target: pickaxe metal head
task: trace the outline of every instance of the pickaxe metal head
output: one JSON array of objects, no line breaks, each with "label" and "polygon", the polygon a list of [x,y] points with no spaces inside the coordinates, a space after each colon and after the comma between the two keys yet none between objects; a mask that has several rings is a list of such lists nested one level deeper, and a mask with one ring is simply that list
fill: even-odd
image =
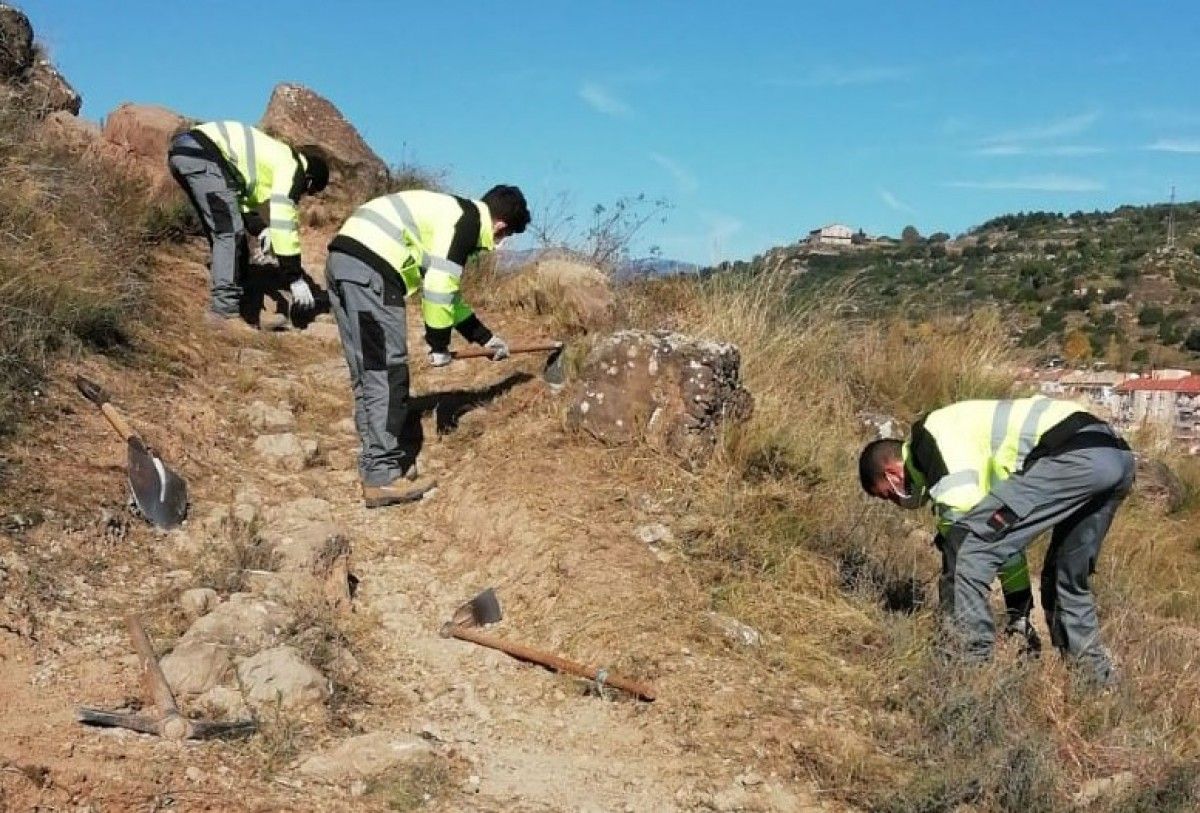
[{"label": "pickaxe metal head", "polygon": [[450,621],[443,625],[441,632],[444,637],[449,637],[452,629],[458,627],[478,627],[499,622],[503,617],[503,612],[495,592],[494,588],[489,587],[461,606],[456,610]]}]

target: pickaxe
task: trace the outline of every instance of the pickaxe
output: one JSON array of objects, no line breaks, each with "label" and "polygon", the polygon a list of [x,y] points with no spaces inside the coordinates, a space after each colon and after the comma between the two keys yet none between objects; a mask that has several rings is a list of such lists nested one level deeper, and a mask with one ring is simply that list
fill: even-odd
[{"label": "pickaxe", "polygon": [[506,641],[480,631],[480,627],[500,621],[504,616],[493,588],[488,588],[460,607],[449,622],[443,625],[440,632],[443,637],[452,637],[501,651],[517,659],[538,664],[555,671],[567,673],[593,681],[597,687],[612,686],[623,690],[643,700],[653,701],[657,695],[652,685],[623,677],[610,672],[605,668],[586,665],[520,644]]},{"label": "pickaxe", "polygon": [[[553,387],[559,387],[565,383],[564,357],[564,344],[560,341],[521,343],[510,344],[508,348],[510,354],[544,352],[549,352],[543,369],[542,378]],[[485,347],[471,347],[449,351],[454,359],[489,358],[493,355],[493,350]]]},{"label": "pickaxe", "polygon": [[148,638],[138,618],[132,614],[125,619],[135,648],[142,665],[144,690],[150,695],[158,709],[160,717],[149,717],[118,711],[109,711],[87,707],[77,708],[77,721],[87,724],[109,727],[121,727],[140,732],[158,735],[170,740],[201,739],[219,736],[250,733],[256,729],[255,721],[214,722],[188,719],[182,715]]}]

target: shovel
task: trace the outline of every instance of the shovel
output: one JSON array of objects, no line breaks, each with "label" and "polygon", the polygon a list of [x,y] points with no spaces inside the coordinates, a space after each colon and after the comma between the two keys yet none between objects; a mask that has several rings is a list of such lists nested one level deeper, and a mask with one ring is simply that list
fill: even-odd
[{"label": "shovel", "polygon": [[600,691],[607,685],[621,689],[644,701],[653,701],[657,695],[652,685],[623,677],[610,672],[604,668],[581,664],[553,654],[501,639],[480,631],[479,627],[500,621],[504,616],[493,588],[488,588],[460,607],[449,622],[443,625],[440,632],[443,637],[452,637],[501,651],[517,659],[538,664],[554,671],[566,673],[593,681]]},{"label": "shovel", "polygon": [[161,459],[130,427],[110,402],[108,393],[98,385],[78,375],[75,382],[82,395],[97,406],[114,429],[128,444],[128,481],[134,504],[139,512],[155,526],[166,529],[177,527],[186,517],[188,505],[187,487],[183,479],[165,465]]},{"label": "shovel", "polygon": [[[544,352],[549,352],[542,374],[543,379],[552,386],[558,387],[565,383],[565,376],[563,352],[564,344],[560,340],[551,342],[517,343],[509,345],[509,354]],[[456,350],[451,350],[450,354],[454,359],[489,358],[493,355],[493,351],[485,347],[472,347]]]}]

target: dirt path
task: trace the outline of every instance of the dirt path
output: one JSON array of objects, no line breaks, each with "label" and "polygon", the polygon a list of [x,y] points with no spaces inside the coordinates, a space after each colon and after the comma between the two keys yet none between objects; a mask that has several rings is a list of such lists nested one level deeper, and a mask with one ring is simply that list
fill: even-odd
[{"label": "dirt path", "polygon": [[[135,421],[191,481],[195,503],[192,525],[246,493],[257,494],[266,513],[304,496],[325,499],[351,540],[358,589],[347,635],[360,669],[353,696],[342,700],[330,725],[242,743],[170,744],[139,735],[80,729],[70,717],[74,704],[115,705],[137,693],[136,666],[119,620],[126,611],[145,613],[161,650],[182,630],[171,602],[182,588],[197,586],[195,533],[159,536],[126,517],[121,501],[121,451],[68,392],[51,393],[49,412],[11,454],[23,467],[56,466],[63,476],[29,496],[55,508],[33,528],[16,528],[9,551],[40,570],[44,591],[7,592],[6,619],[36,619],[32,630],[12,620],[0,628],[0,790],[10,809],[213,810],[410,809],[524,811],[825,810],[789,749],[788,729],[805,724],[806,712],[770,667],[769,651],[741,651],[706,621],[707,600],[679,563],[637,541],[633,529],[650,521],[673,522],[682,483],[658,480],[630,451],[601,449],[562,430],[560,401],[537,380],[538,359],[462,362],[437,372],[414,359],[413,389],[426,413],[423,466],[441,480],[439,489],[418,505],[367,512],[358,492],[348,383],[331,324],[314,331],[252,340],[253,349],[183,330],[175,354],[191,366],[192,379],[181,383],[160,374],[123,375],[101,359],[85,364],[99,379],[113,381]],[[490,584],[496,586],[507,614],[497,633],[656,682],[660,700],[647,705],[616,694],[601,699],[579,682],[437,634],[458,603]],[[443,770],[410,779],[428,790],[325,786],[295,777],[295,758],[354,734],[378,731],[418,734],[434,746]],[[318,463],[298,473],[275,470],[252,451],[257,432],[238,417],[248,402],[287,401],[296,416],[296,434],[319,441]],[[535,332],[536,325],[488,316],[505,335]],[[188,262],[177,270],[195,290],[203,284],[203,268]],[[85,462],[72,475],[62,456]],[[415,328],[409,346],[424,346]]]}]

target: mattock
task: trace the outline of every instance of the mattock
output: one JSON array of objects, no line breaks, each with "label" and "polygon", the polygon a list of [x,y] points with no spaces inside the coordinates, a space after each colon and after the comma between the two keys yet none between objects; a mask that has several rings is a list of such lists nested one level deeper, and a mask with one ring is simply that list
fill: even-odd
[{"label": "mattock", "polygon": [[217,736],[250,733],[258,726],[254,720],[218,722],[189,719],[182,714],[143,627],[137,617],[131,614],[125,618],[134,647],[141,661],[143,687],[146,695],[154,701],[159,713],[158,718],[118,711],[109,711],[87,707],[78,707],[76,714],[78,721],[87,724],[109,727],[120,727],[144,733],[153,734],[175,741],[190,739],[203,739]]}]

